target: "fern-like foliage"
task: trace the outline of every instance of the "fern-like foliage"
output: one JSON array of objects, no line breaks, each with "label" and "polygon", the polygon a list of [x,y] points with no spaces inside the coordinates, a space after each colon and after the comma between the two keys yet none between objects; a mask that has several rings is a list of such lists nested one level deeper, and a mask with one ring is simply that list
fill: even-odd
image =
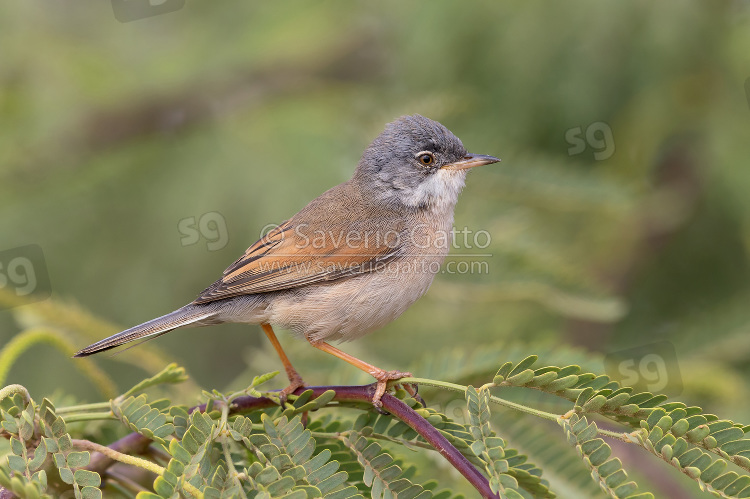
[{"label": "fern-like foliage", "polygon": [[[10,437],[11,454],[7,458],[7,466],[0,466],[0,485],[10,490],[18,496],[32,498],[51,497],[43,493],[47,486],[47,476],[45,470],[40,469],[46,458],[48,451],[45,440],[41,439],[36,435],[34,422],[36,411],[35,404],[30,400],[26,401],[21,394],[17,393],[0,401],[0,415],[3,419],[0,423],[4,433]],[[33,439],[39,442],[34,449]]]},{"label": "fern-like foliage", "polygon": [[595,423],[589,423],[585,417],[575,414],[569,419],[561,418],[559,421],[570,443],[575,446],[579,454],[591,470],[592,477],[597,480],[601,488],[612,498],[637,499],[654,499],[653,493],[647,492],[639,493],[637,484],[629,479],[619,459],[610,457],[612,453],[611,447],[598,437],[598,429]]},{"label": "fern-like foliage", "polygon": [[489,389],[484,387],[478,391],[470,386],[466,391],[466,396],[470,422],[469,428],[471,435],[474,440],[470,447],[472,451],[483,463],[485,471],[490,478],[490,485],[494,493],[498,493],[501,499],[518,499],[523,497],[519,492],[519,478],[524,485],[526,489],[536,497],[551,498],[556,497],[540,479],[541,471],[532,465],[525,463],[525,456],[521,458],[515,450],[506,450],[506,443],[503,439],[496,436],[490,425]]},{"label": "fern-like foliage", "polygon": [[366,437],[355,431],[350,433],[343,439],[344,445],[356,455],[358,461],[364,470],[363,481],[372,491],[372,497],[378,499],[390,497],[415,499],[432,499],[432,494],[421,485],[412,483],[403,476],[403,470],[395,462],[392,456],[383,450],[377,442],[369,442]]},{"label": "fern-like foliage", "polygon": [[173,424],[167,422],[170,408],[170,400],[163,399],[149,403],[148,398],[144,393],[136,397],[130,396],[124,399],[118,397],[111,402],[111,410],[113,414],[133,431],[141,434],[150,439],[162,444],[166,443],[165,438],[174,433],[175,429]]},{"label": "fern-like foliage", "polygon": [[[302,406],[307,410],[317,408],[331,400],[331,395],[325,395],[321,401],[308,402],[310,394],[300,397],[295,401],[299,406],[290,405],[283,414],[275,418],[262,414],[256,429],[252,420],[241,415],[228,417],[228,411],[193,412],[188,416],[184,409],[176,408],[171,412],[176,423],[175,432],[181,435],[171,441],[167,450],[171,458],[164,473],[154,481],[154,493],[140,493],[139,499],[171,498],[180,493],[189,493],[186,484],[203,493],[205,497],[216,498],[247,497],[290,498],[320,497],[343,499],[360,496],[356,487],[346,484],[348,473],[339,470],[339,462],[329,460],[332,452],[325,450],[316,453],[316,443],[310,430],[303,428],[301,414],[289,419],[286,414],[293,413]],[[263,376],[255,379],[250,391],[272,376]],[[212,396],[228,398],[215,391]]]},{"label": "fern-like foliage", "polygon": [[[439,430],[444,437],[474,465],[483,470],[486,464],[481,454],[474,453],[476,448],[471,425],[459,423],[434,409],[422,407],[415,399],[406,396],[405,392],[399,392],[400,396],[405,397],[403,401],[414,408],[416,413],[425,418],[430,425]],[[428,446],[426,440],[405,423],[388,414],[366,413],[358,417],[352,429],[371,440],[380,439],[408,446],[412,444]],[[505,446],[503,450],[508,468],[504,480],[513,479],[516,487],[520,487],[535,497],[550,498],[556,496],[549,490],[547,482],[542,479],[542,470],[529,462],[526,456],[514,449]],[[406,469],[403,473],[408,474],[410,470]],[[490,435],[495,438],[494,432]]]},{"label": "fern-like foliage", "polygon": [[84,469],[89,463],[91,458],[89,451],[77,451],[73,449],[71,436],[67,433],[66,421],[55,414],[54,406],[46,398],[38,408],[32,400],[25,401],[19,393],[5,399],[0,404],[3,431],[9,436],[12,454],[7,457],[7,465],[0,465],[0,485],[7,488],[19,497],[33,499],[52,496],[46,493],[48,486],[47,470],[41,468],[50,460],[57,469],[61,481],[72,487],[76,499],[97,499],[102,497],[100,474]]},{"label": "fern-like foliage", "polygon": [[98,473],[84,469],[89,463],[91,457],[89,451],[74,451],[71,442],[71,438],[67,431],[66,424],[62,417],[56,415],[54,407],[49,400],[44,399],[40,411],[41,416],[40,425],[44,435],[42,440],[46,445],[47,452],[52,453],[55,465],[58,469],[62,481],[73,486],[76,499],[94,499],[101,498],[102,494],[99,488],[102,479]]},{"label": "fern-like foliage", "polygon": [[[641,422],[641,430],[633,432],[630,437],[653,454],[661,458],[699,483],[700,488],[718,497],[735,498],[750,497],[750,476],[739,474],[733,471],[725,472],[729,461],[747,470],[747,453],[750,448],[750,440],[744,438],[747,428],[724,420],[709,420],[706,415],[696,414],[689,416],[685,408],[677,407],[668,412],[665,408],[661,407],[652,411],[648,418]],[[714,459],[704,449],[717,453],[722,458]]]},{"label": "fern-like foliage", "polygon": [[[219,494],[217,488],[213,487],[216,481],[225,474],[225,470],[221,465],[211,466],[210,459],[210,451],[214,440],[218,435],[216,426],[213,421],[208,415],[195,411],[190,418],[189,425],[181,440],[174,439],[170,442],[169,453],[173,456],[168,465],[163,475],[155,480],[154,489],[158,496],[168,498],[172,497],[186,482],[199,489],[203,488],[206,495],[213,496]],[[146,497],[153,497],[152,495],[142,494]]]},{"label": "fern-like foliage", "polygon": [[[696,481],[700,489],[720,497],[750,497],[750,476],[731,471],[723,473],[730,462],[750,472],[750,438],[745,437],[750,427],[719,418],[712,414],[704,414],[701,408],[677,402],[669,402],[666,396],[648,392],[634,393],[632,388],[623,386],[605,376],[581,372],[578,366],[531,368],[536,361],[536,356],[530,356],[516,364],[508,362],[499,369],[493,381],[493,386],[521,386],[539,390],[557,395],[574,403],[570,420],[559,419],[570,439],[574,437],[579,446],[597,453],[593,460],[587,453],[587,463],[596,468],[596,473],[604,489],[614,497],[625,497],[637,489],[633,482],[621,483],[625,471],[611,470],[618,465],[614,460],[596,464],[602,455],[610,456],[611,450],[601,439],[592,437],[598,432],[595,423],[587,424],[584,414],[597,414],[639,429],[619,435],[622,440],[640,445]],[[597,467],[605,465],[609,480],[601,480],[604,476]],[[713,460],[709,453],[719,457]],[[585,429],[582,437],[577,435]]]},{"label": "fern-like foliage", "polygon": [[153,376],[146,379],[136,384],[122,395],[118,398],[125,398],[142,392],[151,387],[164,384],[176,384],[185,382],[188,378],[184,368],[180,367],[173,363],[168,365],[162,370]]},{"label": "fern-like foliage", "polygon": [[530,457],[544,473],[544,477],[549,483],[549,488],[557,493],[558,497],[584,497],[594,499],[606,496],[598,484],[592,480],[591,469],[583,462],[575,449],[565,439],[549,437],[555,434],[556,421],[548,424],[509,409],[493,407],[493,411],[496,415],[495,419],[502,430],[503,436],[517,449]]},{"label": "fern-like foliage", "polygon": [[[489,382],[478,388],[434,380],[412,379],[419,384],[463,392],[466,419],[426,406],[402,389],[389,399],[394,414],[378,413],[362,401],[366,388],[348,398],[333,390],[309,389],[282,402],[276,392],[263,391],[262,385],[278,373],[256,376],[248,388],[237,393],[202,392],[207,404],[192,410],[159,397],[152,401],[146,391],[185,380],[184,371],[173,364],[108,402],[56,408],[49,399],[37,405],[22,386],[12,385],[0,391],[0,435],[9,442],[0,466],[0,486],[20,498],[58,497],[70,492],[79,499],[99,499],[106,487],[115,487],[120,495],[133,497],[133,486],[111,473],[104,474],[112,460],[151,471],[157,475],[150,489],[137,492],[137,499],[211,498],[320,498],[343,499],[357,498],[446,499],[463,496],[450,490],[437,491],[442,473],[429,478],[432,471],[422,456],[439,447],[482,494],[503,499],[567,497],[571,489],[589,495],[580,483],[585,474],[608,497],[635,499],[654,497],[631,478],[619,458],[613,456],[607,438],[642,448],[679,470],[711,496],[730,498],[750,497],[750,475],[738,471],[750,471],[750,428],[651,393],[637,393],[604,376],[586,372],[576,365],[536,367],[537,358],[533,356],[502,364]],[[561,413],[552,413],[502,397],[508,388],[532,391],[558,400]],[[92,441],[72,439],[70,432],[81,432],[74,422],[102,420],[88,435],[103,440],[118,428],[135,432],[106,448]],[[561,452],[565,439],[551,422],[556,422],[573,447]],[[604,419],[621,430],[603,429],[594,419]],[[545,444],[543,450],[537,442],[547,442],[557,437],[560,448]],[[522,415],[514,418],[496,418],[510,410]],[[535,462],[515,447],[516,442],[528,450]],[[92,458],[91,451],[103,452],[107,459]],[[564,485],[569,485],[558,491],[551,484]],[[130,439],[141,443],[128,448]]]},{"label": "fern-like foliage", "polygon": [[176,416],[184,416],[178,422],[184,424],[188,412],[179,413],[180,406],[173,406],[168,399],[162,399],[152,402],[148,402],[148,397],[142,392],[151,387],[163,384],[170,384],[181,383],[187,379],[184,369],[179,367],[175,364],[169,364],[159,373],[138,383],[122,395],[110,401],[110,408],[113,414],[133,431],[141,434],[149,439],[162,444],[166,444],[165,438],[176,432],[175,425],[167,420]]},{"label": "fern-like foliage", "polygon": [[324,452],[314,456],[316,444],[309,430],[303,428],[300,416],[295,416],[291,421],[284,416],[274,421],[264,413],[262,420],[265,434],[251,435],[250,440],[258,462],[246,471],[249,476],[264,474],[277,477],[277,489],[287,492],[293,490],[302,490],[312,497],[328,497],[347,498],[357,495],[354,487],[345,485],[348,475],[344,472],[338,470],[339,464],[334,461],[329,461],[330,454]]}]

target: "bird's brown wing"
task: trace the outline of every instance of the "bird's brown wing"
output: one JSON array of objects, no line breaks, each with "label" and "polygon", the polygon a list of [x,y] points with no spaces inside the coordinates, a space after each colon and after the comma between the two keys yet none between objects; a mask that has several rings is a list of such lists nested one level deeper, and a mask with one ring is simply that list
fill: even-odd
[{"label": "bird's brown wing", "polygon": [[310,284],[326,282],[376,270],[400,254],[401,248],[399,232],[393,228],[385,232],[372,232],[363,237],[361,233],[352,237],[342,231],[329,230],[323,235],[308,235],[295,229],[292,221],[287,221],[248,248],[243,256],[225,270],[221,279],[205,289],[193,303],[200,304],[237,296],[283,290]]}]

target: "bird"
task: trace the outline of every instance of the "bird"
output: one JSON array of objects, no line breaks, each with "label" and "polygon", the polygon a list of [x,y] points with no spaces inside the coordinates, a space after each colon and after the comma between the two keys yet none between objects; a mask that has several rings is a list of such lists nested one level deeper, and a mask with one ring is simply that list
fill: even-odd
[{"label": "bird", "polygon": [[382,327],[398,317],[428,290],[449,250],[455,207],[469,169],[501,161],[493,156],[468,153],[460,139],[439,122],[416,114],[401,117],[389,123],[364,151],[351,178],[325,192],[293,216],[277,226],[252,245],[192,302],[170,313],[128,329],[81,349],[74,357],[89,356],[133,341],[151,339],[179,328],[231,323],[258,324],[267,336],[284,366],[290,384],[280,392],[283,399],[305,385],[281,346],[272,327],[281,327],[306,340],[311,346],[335,356],[372,375],[376,381],[372,403],[377,408],[382,407],[381,399],[390,382],[412,375],[408,372],[384,370],[348,354],[330,343],[351,341]]}]

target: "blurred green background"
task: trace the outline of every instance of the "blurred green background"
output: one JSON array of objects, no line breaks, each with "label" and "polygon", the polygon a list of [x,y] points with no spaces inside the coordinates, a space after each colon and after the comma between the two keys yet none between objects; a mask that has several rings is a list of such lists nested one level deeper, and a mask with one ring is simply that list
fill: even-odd
[{"label": "blurred green background", "polygon": [[[0,6],[0,252],[34,243],[43,249],[54,302],[69,302],[123,329],[163,314],[191,301],[272,224],[285,220],[317,195],[350,176],[363,150],[389,120],[416,112],[442,122],[461,138],[469,151],[502,157],[502,163],[472,171],[456,212],[456,228],[491,235],[488,248],[456,247],[452,261],[486,262],[469,272],[439,275],[429,293],[394,323],[343,349],[387,369],[414,369],[447,352],[508,351],[495,365],[531,354],[582,362],[616,377],[617,365],[603,359],[634,357],[641,383],[659,383],[661,390],[726,418],[750,421],[747,360],[750,356],[750,195],[747,79],[750,75],[750,5],[746,2],[423,2],[187,2],[182,9],[124,23],[116,19],[110,2],[14,2]],[[196,383],[205,388],[240,386],[252,376],[279,366],[258,326],[227,325],[178,331],[158,339],[154,345],[185,366]],[[5,381],[25,384],[36,398],[61,390],[88,401],[100,396],[64,354],[41,345],[16,362]],[[310,384],[368,382],[353,369],[281,333],[281,340]],[[0,311],[0,343],[5,344],[27,325],[42,322],[31,305]],[[104,354],[95,361],[124,388],[144,375],[123,356]],[[72,326],[67,332],[79,348],[114,331],[79,333]],[[196,243],[180,229],[216,212]],[[50,386],[28,359],[33,358],[55,370],[58,386]],[[637,364],[648,352],[657,356],[654,364]],[[221,241],[212,247],[213,228]],[[145,346],[127,352],[136,358]]]}]

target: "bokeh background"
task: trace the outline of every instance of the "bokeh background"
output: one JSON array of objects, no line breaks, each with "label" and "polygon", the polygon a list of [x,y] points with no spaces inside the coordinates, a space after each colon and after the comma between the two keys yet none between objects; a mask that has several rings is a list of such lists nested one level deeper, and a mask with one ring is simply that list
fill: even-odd
[{"label": "bokeh background", "polygon": [[[40,278],[48,273],[51,297],[23,307],[14,295],[23,275],[8,275],[0,296],[0,346],[28,327],[50,325],[75,348],[189,303],[273,223],[285,220],[326,189],[349,178],[363,149],[389,120],[416,112],[442,122],[462,139],[469,151],[499,156],[503,162],[471,172],[456,212],[456,228],[478,235],[481,248],[459,244],[453,262],[479,262],[459,273],[439,275],[429,293],[394,323],[343,349],[385,368],[426,373],[442,362],[444,379],[459,378],[461,365],[481,361],[492,367],[536,353],[549,362],[579,363],[738,421],[750,421],[748,374],[750,351],[750,141],[748,137],[750,78],[750,3],[742,1],[698,2],[392,2],[165,2],[155,10],[140,1],[34,2],[15,0],[0,6],[0,265],[26,254]],[[229,325],[177,331],[119,355],[103,355],[93,361],[123,389],[166,360],[177,360],[202,388],[240,387],[254,375],[279,368],[277,359],[257,326]],[[79,400],[100,400],[97,386],[80,373],[80,365],[52,345],[40,343],[20,356],[0,383],[24,383],[36,398],[63,391]],[[281,332],[281,341],[311,384],[368,382],[366,377]],[[694,495],[671,470],[654,477],[640,471],[662,497]]]}]

